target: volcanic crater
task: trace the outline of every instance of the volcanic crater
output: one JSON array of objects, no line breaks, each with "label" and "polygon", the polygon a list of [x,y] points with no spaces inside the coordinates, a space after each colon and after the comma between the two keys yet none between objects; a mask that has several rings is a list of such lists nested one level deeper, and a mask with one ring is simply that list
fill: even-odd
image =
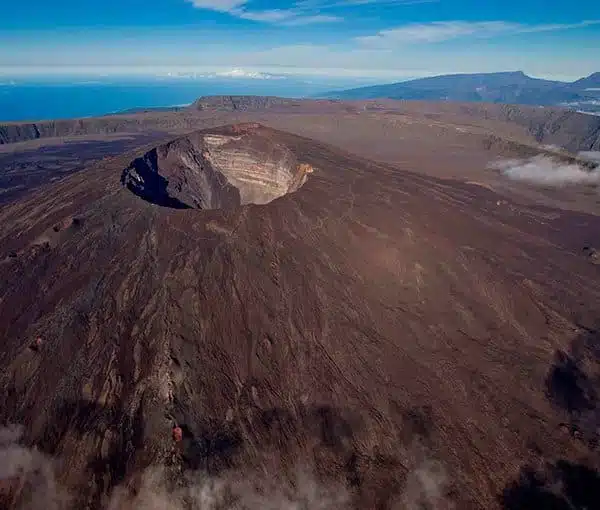
[{"label": "volcanic crater", "polygon": [[263,205],[299,189],[306,181],[308,174],[314,170],[310,165],[300,162],[290,149],[269,136],[270,131],[257,123],[231,125],[217,133],[193,133],[157,147],[136,159],[123,171],[121,181],[130,191],[149,202],[163,206],[180,209],[227,209],[248,204]]}]

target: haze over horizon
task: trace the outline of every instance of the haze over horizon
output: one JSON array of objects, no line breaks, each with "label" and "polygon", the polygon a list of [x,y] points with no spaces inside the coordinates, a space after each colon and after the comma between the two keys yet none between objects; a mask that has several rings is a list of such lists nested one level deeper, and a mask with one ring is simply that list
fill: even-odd
[{"label": "haze over horizon", "polygon": [[84,5],[74,0],[59,0],[53,3],[32,0],[32,2],[11,4],[8,15],[0,19],[0,76],[80,75],[176,75],[180,73],[209,73],[254,79],[269,78],[268,74],[367,78],[388,81],[450,73],[489,72],[522,70],[531,76],[568,81],[599,71],[600,23],[595,2],[588,0],[574,4],[565,0],[482,2],[449,0],[301,0],[297,1],[229,0],[161,0],[142,6],[135,0],[114,0]]}]

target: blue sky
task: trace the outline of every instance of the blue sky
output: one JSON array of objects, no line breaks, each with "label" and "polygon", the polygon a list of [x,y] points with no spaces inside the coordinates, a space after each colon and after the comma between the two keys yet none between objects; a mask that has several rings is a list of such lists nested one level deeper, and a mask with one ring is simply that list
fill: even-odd
[{"label": "blue sky", "polygon": [[226,73],[233,69],[240,73],[285,73],[392,78],[412,77],[454,72],[484,72],[508,70],[523,70],[531,75],[569,80],[600,70],[600,11],[596,0],[296,0],[104,0],[100,2],[85,0],[29,0],[25,2],[8,2],[0,19],[0,74],[23,73],[39,74],[82,73],[164,73],[217,71]]}]

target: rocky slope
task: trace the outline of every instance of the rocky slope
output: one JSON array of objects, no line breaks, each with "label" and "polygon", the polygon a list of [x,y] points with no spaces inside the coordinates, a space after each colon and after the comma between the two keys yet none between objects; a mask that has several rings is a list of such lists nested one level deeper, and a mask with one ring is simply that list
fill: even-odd
[{"label": "rocky slope", "polygon": [[[598,344],[597,305],[600,300],[600,274],[589,253],[597,248],[600,218],[502,200],[482,186],[433,179],[369,161],[310,140],[256,125],[211,129],[152,152],[143,151],[104,161],[0,209],[0,394],[1,453],[12,462],[0,464],[0,504],[12,509],[187,508],[216,501],[215,507],[278,508],[302,504],[312,508],[548,508],[592,508],[598,503]],[[181,200],[196,191],[197,163],[181,168],[186,153],[204,145],[213,153],[213,171],[230,172],[231,152],[263,150],[261,161],[274,162],[269,147],[315,169],[302,187],[267,203],[204,210],[163,207],[135,194],[120,183],[124,170],[146,153],[148,168],[182,177]],[[241,195],[243,173],[229,176]],[[269,170],[259,185],[270,187]]]},{"label": "rocky slope", "polygon": [[0,144],[14,143],[41,138],[76,136],[94,134],[109,134],[121,132],[149,131],[153,129],[163,130],[173,126],[175,122],[187,122],[182,118],[169,120],[163,117],[137,115],[135,116],[112,116],[84,119],[33,122],[27,123],[11,123],[0,125]]},{"label": "rocky slope", "polygon": [[457,111],[474,119],[497,120],[518,125],[525,128],[530,135],[540,143],[557,145],[573,152],[584,151],[600,151],[600,117],[593,116],[558,108],[535,108],[517,105],[462,104],[457,106],[451,105],[445,108],[441,103],[438,108],[440,113]]}]

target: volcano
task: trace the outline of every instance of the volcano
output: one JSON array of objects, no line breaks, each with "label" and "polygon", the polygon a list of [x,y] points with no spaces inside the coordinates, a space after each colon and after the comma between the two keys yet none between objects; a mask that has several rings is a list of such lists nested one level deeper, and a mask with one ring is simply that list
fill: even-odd
[{"label": "volcano", "polygon": [[421,175],[362,158],[313,140],[252,123],[213,128],[98,162],[80,172],[44,186],[0,210],[0,382],[0,424],[21,427],[21,439],[1,451],[15,469],[3,471],[0,501],[8,508],[190,508],[216,493],[221,507],[282,508],[293,503],[312,508],[537,508],[549,501],[587,505],[597,497],[597,426],[600,421],[596,376],[600,367],[597,305],[600,301],[600,273],[588,254],[599,247],[600,217],[510,201],[482,186]]},{"label": "volcano", "polygon": [[264,204],[296,190],[305,182],[307,174],[312,171],[309,165],[298,163],[292,152],[259,131],[257,124],[236,125],[231,135],[221,135],[197,133],[164,145],[150,151],[136,160],[123,172],[122,181],[132,192],[153,203],[178,208],[220,209],[250,204]]}]

